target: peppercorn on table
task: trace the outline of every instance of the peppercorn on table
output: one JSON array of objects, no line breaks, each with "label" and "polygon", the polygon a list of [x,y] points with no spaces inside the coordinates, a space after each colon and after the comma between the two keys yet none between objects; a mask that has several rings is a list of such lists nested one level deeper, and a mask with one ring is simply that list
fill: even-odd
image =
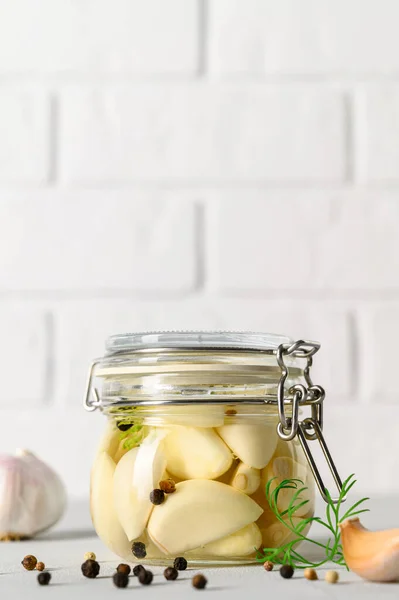
[{"label": "peppercorn on table", "polygon": [[[0,588],[2,597],[11,600],[15,598],[28,598],[34,600],[46,598],[84,600],[95,595],[96,600],[110,599],[133,591],[147,600],[183,600],[203,594],[221,599],[275,597],[298,600],[324,597],[355,600],[359,598],[398,598],[399,584],[374,584],[363,581],[354,574],[332,565],[317,570],[318,580],[306,579],[302,570],[296,570],[292,578],[282,578],[277,567],[268,573],[261,565],[234,567],[191,569],[180,571],[176,580],[166,580],[163,574],[165,567],[149,567],[155,576],[149,585],[141,585],[137,577],[130,573],[127,589],[123,590],[117,587],[113,579],[116,568],[121,561],[107,549],[97,537],[91,524],[88,502],[71,503],[63,521],[55,528],[46,534],[33,540],[17,542],[3,542],[0,546]],[[369,503],[370,511],[363,519],[366,526],[371,529],[398,527],[397,514],[398,497],[373,498]],[[26,555],[34,555],[38,561],[45,563],[46,569],[51,575],[50,583],[45,587],[37,583],[38,571],[26,571],[20,563]],[[81,568],[86,552],[94,552],[100,565],[100,574],[94,579],[84,578]],[[205,589],[193,588],[193,577],[201,572],[207,580]],[[338,571],[339,583],[328,583],[324,579],[328,570]],[[196,583],[203,583],[202,578],[197,578]],[[323,532],[317,532],[321,539]],[[320,502],[320,510],[324,509]]]}]

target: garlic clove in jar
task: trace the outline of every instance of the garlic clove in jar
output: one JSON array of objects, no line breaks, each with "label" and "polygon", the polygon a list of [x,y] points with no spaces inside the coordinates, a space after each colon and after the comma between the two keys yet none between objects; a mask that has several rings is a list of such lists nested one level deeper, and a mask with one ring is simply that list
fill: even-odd
[{"label": "garlic clove in jar", "polygon": [[262,535],[260,529],[255,523],[252,523],[232,534],[210,543],[190,551],[186,553],[187,557],[191,556],[196,557],[208,556],[231,557],[238,557],[251,555],[259,548],[262,543]]},{"label": "garlic clove in jar", "polygon": [[249,466],[241,462],[238,466],[233,475],[231,482],[231,486],[236,489],[241,491],[244,493],[249,495],[254,494],[259,487],[261,479],[260,470]]},{"label": "garlic clove in jar", "polygon": [[227,471],[231,466],[233,459],[232,453],[223,441],[212,429],[178,426],[173,426],[164,441],[164,447],[167,463],[167,469],[172,475],[182,479],[215,479]]},{"label": "garlic clove in jar", "polygon": [[289,443],[278,438],[276,449],[274,453],[273,458],[281,457],[285,457],[290,458],[294,461],[307,467],[309,467],[308,463],[302,448],[299,441],[295,437],[293,441],[292,439]]},{"label": "garlic clove in jar", "polygon": [[254,501],[264,508],[263,512],[256,522],[260,529],[263,530],[267,528],[272,524],[278,522],[278,520],[276,516],[271,509],[268,503],[265,493],[265,487],[262,482],[258,489],[251,497]]},{"label": "garlic clove in jar", "polygon": [[118,451],[118,449],[120,442],[120,431],[116,427],[113,421],[109,420],[107,424],[106,431],[104,435],[101,440],[100,444],[97,451],[97,455],[101,454],[102,452],[106,452],[116,463],[115,456]]},{"label": "garlic clove in jar", "polygon": [[62,517],[66,504],[66,496],[65,489],[58,475],[47,465],[30,452],[25,450],[17,451],[17,456],[0,455],[0,539],[11,538],[30,537],[53,526]]},{"label": "garlic clove in jar", "polygon": [[129,450],[129,449],[125,444],[125,439],[120,440],[120,441],[114,456],[114,461],[117,465],[121,459]]},{"label": "garlic clove in jar", "polygon": [[115,471],[115,463],[106,451],[104,451],[97,455],[91,473],[91,499],[90,504],[92,520],[97,533],[101,540],[117,555],[131,557],[131,545],[126,535],[119,522],[114,508],[113,495],[113,479]]},{"label": "garlic clove in jar", "polygon": [[277,435],[276,426],[274,423],[270,425],[255,425],[233,424],[227,425],[217,428],[217,431],[226,444],[241,461],[251,467],[261,469],[265,467],[270,460],[276,448],[277,442]]},{"label": "garlic clove in jar", "polygon": [[[314,507],[314,479],[309,469],[304,465],[297,462],[291,458],[283,456],[279,456],[272,459],[268,465],[262,472],[262,485],[265,486],[268,481],[274,478],[270,486],[271,493],[284,479],[296,479],[301,481],[297,483],[298,489],[305,488],[301,493],[298,502],[308,500],[307,504],[304,505],[295,512],[295,517],[302,517],[313,511]],[[283,489],[278,493],[277,503],[277,507],[280,512],[287,510],[294,493],[292,489]]]},{"label": "garlic clove in jar", "polygon": [[155,506],[148,523],[148,532],[151,539],[163,552],[175,555],[210,543],[229,535],[257,520],[263,512],[262,508],[248,496],[223,483],[211,480],[193,479],[176,484],[176,491],[168,496],[162,504]]},{"label": "garlic clove in jar", "polygon": [[113,484],[114,494],[114,504],[117,516],[129,540],[135,540],[142,535],[153,507],[149,497],[152,490],[157,487],[165,471],[166,461],[163,449],[163,442],[166,432],[160,429],[155,429],[146,437],[139,447],[133,448],[123,456],[116,467]]},{"label": "garlic clove in jar", "polygon": [[340,524],[341,534],[341,541],[345,560],[349,568],[357,574],[367,580],[379,582],[388,582],[399,581],[399,529],[395,529],[372,532],[363,527],[358,518],[355,518],[347,520]]},{"label": "garlic clove in jar", "polygon": [[[298,538],[297,534],[292,532],[289,527],[293,525],[295,527],[301,523],[303,519],[298,517],[292,517],[292,524],[287,520],[283,523],[279,521],[273,522],[265,528],[261,528],[261,532],[263,544],[264,547],[278,547],[283,545]],[[301,533],[305,536],[309,530],[311,525],[309,523]]]}]

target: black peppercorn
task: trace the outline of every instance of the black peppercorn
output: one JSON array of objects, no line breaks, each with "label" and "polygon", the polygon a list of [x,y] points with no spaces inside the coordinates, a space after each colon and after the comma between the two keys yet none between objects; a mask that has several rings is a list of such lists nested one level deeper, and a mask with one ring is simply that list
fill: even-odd
[{"label": "black peppercorn", "polygon": [[116,569],[118,573],[120,573],[124,574],[128,576],[130,574],[131,570],[130,566],[126,564],[122,563],[118,565],[117,569]]},{"label": "black peppercorn", "polygon": [[98,562],[94,560],[88,559],[90,560],[87,560],[81,565],[81,569],[84,576],[88,578],[93,578],[97,577],[100,571],[100,566]]},{"label": "black peppercorn", "polygon": [[125,431],[129,430],[133,425],[133,423],[126,423],[120,422],[116,424],[119,430],[124,432]]},{"label": "black peppercorn", "polygon": [[134,565],[133,571],[133,575],[137,577],[140,573],[141,571],[145,571],[145,568],[140,564],[135,566]]},{"label": "black peppercorn", "polygon": [[142,542],[134,542],[132,545],[132,551],[133,555],[137,558],[145,558],[146,556],[146,547],[144,543]]},{"label": "black peppercorn", "polygon": [[40,572],[37,577],[38,583],[41,585],[48,585],[51,579],[51,575],[49,572],[45,571],[44,572]]},{"label": "black peppercorn", "polygon": [[285,565],[283,565],[280,569],[280,575],[284,578],[288,579],[292,577],[294,573],[294,570],[292,566],[287,564]]},{"label": "black peppercorn", "polygon": [[169,567],[164,570],[164,575],[165,579],[170,580],[176,580],[178,576],[178,572],[176,568],[173,567]]},{"label": "black peppercorn", "polygon": [[119,588],[123,588],[127,587],[129,580],[128,575],[124,573],[120,572],[116,572],[113,576],[113,582],[115,586]]},{"label": "black peppercorn", "polygon": [[158,505],[162,504],[165,498],[165,494],[163,490],[159,489],[155,489],[151,491],[150,496],[150,500],[154,505]]},{"label": "black peppercorn", "polygon": [[202,574],[198,574],[194,576],[192,580],[192,585],[197,589],[203,589],[206,587],[207,583],[207,579]]},{"label": "black peppercorn", "polygon": [[177,557],[174,561],[174,567],[178,570],[186,570],[187,566],[187,560],[183,557]]},{"label": "black peppercorn", "polygon": [[145,570],[140,571],[139,575],[138,576],[139,582],[144,585],[150,585],[153,579],[153,573],[144,569]]}]

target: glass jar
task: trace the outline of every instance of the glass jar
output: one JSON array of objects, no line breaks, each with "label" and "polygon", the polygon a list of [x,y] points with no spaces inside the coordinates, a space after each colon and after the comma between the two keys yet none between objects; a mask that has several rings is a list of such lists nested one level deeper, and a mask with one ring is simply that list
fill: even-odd
[{"label": "glass jar", "polygon": [[[145,561],[150,564],[171,564],[171,559],[182,556],[192,563],[231,564],[254,562],[258,549],[279,547],[292,536],[286,511],[297,490],[290,487],[279,492],[275,509],[269,505],[270,495],[283,480],[300,480],[302,505],[295,513],[294,520],[313,516],[315,495],[314,474],[319,476],[306,440],[321,439],[323,389],[311,384],[309,373],[312,357],[320,346],[312,342],[296,342],[283,336],[267,334],[192,332],[164,332],[113,336],[106,342],[106,355],[92,363],[84,403],[87,410],[101,409],[107,417],[107,425],[95,458],[91,478],[91,514],[97,534],[110,549],[126,561]],[[299,422],[299,407],[311,406],[312,417]],[[284,519],[278,520],[276,509]]]}]

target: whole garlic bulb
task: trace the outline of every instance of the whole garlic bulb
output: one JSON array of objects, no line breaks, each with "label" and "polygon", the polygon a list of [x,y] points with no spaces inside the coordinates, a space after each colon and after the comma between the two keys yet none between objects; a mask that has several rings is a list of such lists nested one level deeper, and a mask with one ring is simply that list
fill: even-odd
[{"label": "whole garlic bulb", "polygon": [[17,450],[16,456],[0,455],[0,539],[18,539],[22,537],[31,537],[55,524],[61,517],[65,509],[66,503],[66,495],[64,486],[57,474],[48,466],[27,450]]}]

